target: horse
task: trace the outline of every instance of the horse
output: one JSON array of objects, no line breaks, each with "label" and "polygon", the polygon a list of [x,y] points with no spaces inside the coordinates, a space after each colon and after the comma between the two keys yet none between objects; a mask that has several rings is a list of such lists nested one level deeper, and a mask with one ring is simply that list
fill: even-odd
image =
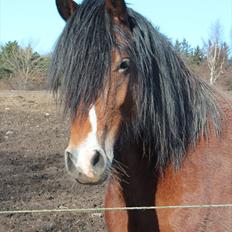
[{"label": "horse", "polygon": [[[124,0],[84,0],[80,5],[71,0],[56,0],[58,11],[67,24],[58,40],[54,52],[49,76],[51,87],[63,106],[65,115],[71,119],[70,138],[69,144],[65,152],[65,164],[67,171],[74,180],[83,184],[97,184],[107,180],[105,195],[105,208],[128,207],[222,204],[230,203],[232,190],[231,154],[232,150],[232,111],[231,102],[199,78],[190,70],[182,59],[175,51],[170,41],[144,17],[127,6]],[[164,232],[231,231],[231,208],[209,208],[191,209],[186,208],[110,211],[105,212],[106,227],[109,232],[152,232],[157,231]]]}]

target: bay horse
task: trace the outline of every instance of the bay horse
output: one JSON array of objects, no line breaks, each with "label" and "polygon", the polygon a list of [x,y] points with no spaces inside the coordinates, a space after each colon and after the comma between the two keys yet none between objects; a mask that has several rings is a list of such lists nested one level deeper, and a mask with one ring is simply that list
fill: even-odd
[{"label": "bay horse", "polygon": [[[97,184],[107,179],[107,186],[105,196],[105,207],[129,207],[169,205],[220,204],[230,203],[232,190],[232,172],[231,165],[232,143],[232,113],[231,102],[225,99],[187,68],[184,62],[175,51],[169,40],[156,29],[142,16],[126,6],[124,0],[84,0],[80,5],[71,0],[56,0],[56,5],[61,16],[67,23],[57,43],[53,56],[50,74],[51,88],[57,93],[66,113],[72,118],[70,141],[65,153],[65,163],[67,171],[76,181],[85,184]],[[179,208],[175,209],[111,211],[105,211],[105,221],[109,232],[148,232],[155,231],[168,232],[172,231],[181,232],[231,231],[231,208],[210,208],[188,209]]]}]

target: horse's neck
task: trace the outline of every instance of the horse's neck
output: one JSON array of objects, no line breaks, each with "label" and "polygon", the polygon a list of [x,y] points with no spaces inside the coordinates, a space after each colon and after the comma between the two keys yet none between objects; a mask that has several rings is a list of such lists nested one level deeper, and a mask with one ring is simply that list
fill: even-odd
[{"label": "horse's neck", "polygon": [[[230,106],[223,106],[222,110],[224,114],[222,132],[220,139],[214,133],[210,133],[210,137],[208,141],[203,137],[199,140],[196,147],[188,152],[179,171],[174,171],[172,166],[165,170],[165,175],[158,177],[154,172],[154,165],[148,166],[149,161],[148,158],[144,158],[141,144],[133,144],[127,143],[119,144],[120,152],[116,148],[115,158],[126,166],[128,176],[119,174],[119,178],[111,178],[106,192],[106,207],[115,207],[157,205],[181,205],[204,204],[227,204],[231,195],[231,178],[232,122],[232,111]],[[106,211],[106,221],[109,232],[130,232],[145,231],[149,232],[162,231],[225,231],[230,222],[230,216],[229,209],[202,209],[196,210],[184,209],[162,210],[157,210],[157,215],[155,211],[151,210],[147,211]],[[159,220],[159,228],[157,221],[157,216]],[[214,222],[220,221],[219,224]]]},{"label": "horse's neck", "polygon": [[[155,197],[157,181],[158,178],[156,176],[153,165],[149,165],[148,159],[144,157],[142,153],[141,145],[137,144],[126,144],[120,147],[120,152],[116,154],[117,160],[125,166],[126,174],[119,175],[119,180],[112,179],[109,184],[108,189],[108,195],[110,203],[108,201],[108,207],[112,202],[113,207],[122,206],[131,207],[140,206],[153,206],[155,202]],[[145,211],[137,210],[135,211],[127,211],[127,214],[125,215],[119,213],[117,218],[126,218],[128,230],[124,231],[144,231],[151,232],[158,231],[158,223],[156,214],[155,210],[149,210]],[[116,185],[117,190],[113,189]],[[115,202],[111,201],[115,199],[117,200]],[[119,230],[120,232],[121,226]]]},{"label": "horse's neck", "polygon": [[154,170],[154,166],[149,163],[148,158],[143,154],[142,145],[133,143],[135,144],[128,144],[124,145],[123,150],[121,146],[121,151],[118,155],[119,162],[125,166],[126,175],[120,175],[121,182],[121,186],[124,191],[124,195],[126,202],[128,206],[135,206],[154,205],[154,194],[156,190],[156,186],[157,178]]}]

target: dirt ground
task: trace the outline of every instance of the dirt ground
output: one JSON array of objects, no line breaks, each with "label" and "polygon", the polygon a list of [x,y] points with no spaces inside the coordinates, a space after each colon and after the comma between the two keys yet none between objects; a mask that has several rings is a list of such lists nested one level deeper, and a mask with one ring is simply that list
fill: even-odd
[{"label": "dirt ground", "polygon": [[[68,141],[68,129],[69,121],[62,118],[52,98],[48,93],[44,92],[0,91],[0,210],[27,209],[43,209],[76,208],[98,207],[103,206],[104,186],[84,186],[73,182],[66,173],[64,167],[63,153]],[[105,231],[103,214],[99,213],[45,213],[41,214],[14,214],[0,215],[0,232],[38,232],[45,231],[66,232]]]}]

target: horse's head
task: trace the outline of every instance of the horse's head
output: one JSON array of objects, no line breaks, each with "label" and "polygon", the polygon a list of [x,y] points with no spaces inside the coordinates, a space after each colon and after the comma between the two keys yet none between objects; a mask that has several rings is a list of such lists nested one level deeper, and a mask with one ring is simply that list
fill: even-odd
[{"label": "horse's head", "polygon": [[119,53],[119,51],[114,51],[112,58],[112,64],[109,75],[110,77],[105,86],[103,91],[92,105],[88,112],[84,116],[78,112],[77,113],[71,127],[71,134],[70,141],[65,153],[65,160],[67,171],[80,182],[85,183],[97,183],[105,178],[113,160],[113,154],[114,144],[117,138],[121,122],[126,115],[123,115],[123,107],[126,101],[130,66],[128,57],[124,54]]},{"label": "horse's head", "polygon": [[[67,22],[66,26],[58,41],[53,57],[50,76],[52,87],[54,91],[60,90],[60,95],[66,110],[70,112],[73,117],[70,142],[65,154],[65,159],[67,170],[74,178],[83,183],[98,183],[104,179],[114,160],[113,166],[119,162],[124,164],[123,158],[129,158],[126,151],[128,142],[143,149],[141,153],[147,156],[154,167],[164,170],[171,162],[175,167],[179,167],[188,149],[196,144],[202,133],[207,134],[209,112],[214,112],[211,117],[215,125],[219,125],[220,119],[217,114],[218,110],[211,93],[207,86],[202,82],[197,80],[181,59],[175,52],[170,42],[142,16],[126,6],[124,0],[84,0],[80,6],[70,0],[56,0],[59,12]],[[126,143],[123,137],[127,138]]]},{"label": "horse's head", "polygon": [[[116,1],[106,0],[104,4],[104,10],[111,22],[115,27],[113,38],[115,40],[112,44],[120,44],[125,48],[120,49],[119,46],[113,45],[111,50],[109,66],[104,78],[100,77],[102,80],[102,90],[95,96],[94,101],[89,104],[87,110],[83,113],[82,105],[84,100],[80,101],[71,126],[71,135],[68,147],[65,152],[65,162],[67,170],[76,180],[82,183],[99,183],[105,179],[110,168],[114,157],[114,145],[117,139],[122,121],[130,116],[126,105],[131,99],[128,93],[129,78],[131,70],[130,58],[126,51],[128,36],[130,36],[130,26],[126,6],[124,1]],[[57,0],[57,6],[61,15],[65,20],[69,20],[69,17],[76,12],[78,15],[79,6],[71,0]],[[92,88],[97,88],[92,83]],[[88,56],[92,56],[89,52]]]}]

